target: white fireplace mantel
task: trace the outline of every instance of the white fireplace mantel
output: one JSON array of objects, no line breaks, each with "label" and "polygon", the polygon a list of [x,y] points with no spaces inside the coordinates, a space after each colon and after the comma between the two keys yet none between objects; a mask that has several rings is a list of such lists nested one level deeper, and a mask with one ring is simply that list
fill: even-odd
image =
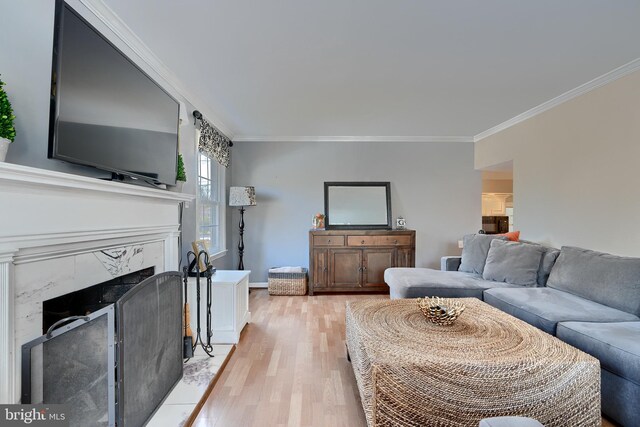
[{"label": "white fireplace mantel", "polygon": [[157,273],[178,269],[179,203],[190,203],[195,196],[156,189],[0,162],[0,379],[0,403],[16,403],[19,399],[20,365],[19,356],[20,346],[41,334],[42,300],[93,285],[113,272],[99,264],[99,255],[102,251],[133,246],[144,252],[139,262],[142,267],[154,266]]},{"label": "white fireplace mantel", "polygon": [[23,185],[34,184],[40,189],[47,188],[67,188],[74,192],[80,190],[93,191],[148,198],[160,200],[179,201],[191,201],[195,196],[187,194],[173,192],[141,186],[125,184],[124,183],[65,173],[8,163],[0,162],[0,181],[19,183]]}]

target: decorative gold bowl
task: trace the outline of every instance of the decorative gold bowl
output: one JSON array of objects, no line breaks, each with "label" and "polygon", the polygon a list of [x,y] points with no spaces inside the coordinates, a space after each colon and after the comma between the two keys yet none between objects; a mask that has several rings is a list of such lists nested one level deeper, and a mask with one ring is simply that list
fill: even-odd
[{"label": "decorative gold bowl", "polygon": [[465,310],[466,306],[457,300],[448,298],[432,297],[426,297],[424,298],[417,298],[417,305],[426,318],[433,323],[444,326],[453,324],[463,311]]}]

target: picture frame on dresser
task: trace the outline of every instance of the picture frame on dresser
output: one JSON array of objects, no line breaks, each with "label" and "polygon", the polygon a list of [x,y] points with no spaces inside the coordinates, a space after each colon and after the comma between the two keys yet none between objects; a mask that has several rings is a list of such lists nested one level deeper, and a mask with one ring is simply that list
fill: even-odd
[{"label": "picture frame on dresser", "polygon": [[391,189],[390,182],[354,182],[343,181],[339,182],[324,182],[325,230],[373,230],[377,229],[388,230],[392,229],[391,202]]}]

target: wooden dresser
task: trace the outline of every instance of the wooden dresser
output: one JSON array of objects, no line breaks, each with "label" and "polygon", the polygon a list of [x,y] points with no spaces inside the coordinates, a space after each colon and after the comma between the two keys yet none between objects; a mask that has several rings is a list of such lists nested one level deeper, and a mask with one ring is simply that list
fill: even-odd
[{"label": "wooden dresser", "polygon": [[309,234],[309,295],[319,292],[373,292],[388,291],[388,287],[384,280],[384,270],[391,267],[415,267],[415,230],[311,230]]}]

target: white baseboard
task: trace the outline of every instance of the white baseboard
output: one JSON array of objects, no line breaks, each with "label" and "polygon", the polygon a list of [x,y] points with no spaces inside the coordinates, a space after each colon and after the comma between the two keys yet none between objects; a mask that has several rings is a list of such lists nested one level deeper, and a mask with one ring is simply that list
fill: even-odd
[{"label": "white baseboard", "polygon": [[253,283],[249,283],[249,288],[268,288],[268,282],[251,282]]}]

